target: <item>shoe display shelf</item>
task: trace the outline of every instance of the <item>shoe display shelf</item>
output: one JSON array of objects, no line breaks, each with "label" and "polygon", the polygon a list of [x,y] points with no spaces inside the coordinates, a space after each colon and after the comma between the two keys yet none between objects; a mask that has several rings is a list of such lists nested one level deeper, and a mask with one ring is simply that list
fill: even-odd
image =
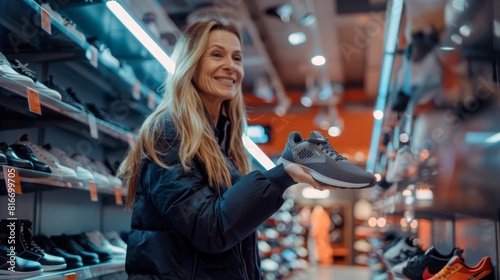
[{"label": "shoe display shelf", "polygon": [[71,269],[60,271],[44,272],[37,276],[25,278],[22,279],[29,280],[56,280],[79,279],[93,279],[97,277],[107,276],[111,278],[108,279],[124,279],[127,277],[125,273],[124,274],[125,264],[124,260],[112,260],[112,261],[100,264],[90,266],[86,266],[81,268]]},{"label": "shoe display shelf", "polygon": [[[129,106],[141,114],[147,114],[160,102],[161,98],[156,92],[159,87],[164,81],[164,75],[161,79],[151,75],[144,77],[136,77],[129,68],[123,67],[119,61],[113,56],[116,51],[111,54],[108,49],[104,52],[88,42],[84,34],[101,34],[102,38],[106,38],[108,30],[95,30],[97,25],[104,24],[103,18],[93,14],[99,18],[95,20],[91,20],[87,23],[93,30],[80,31],[80,24],[77,30],[71,17],[71,25],[51,16],[51,35],[43,30],[41,22],[42,7],[34,0],[13,0],[0,2],[0,23],[8,35],[2,51],[5,55],[14,54],[19,60],[33,63],[38,62],[64,61],[69,71],[73,71],[90,82],[99,85],[111,98],[119,98],[118,93],[128,93],[131,101]],[[106,7],[104,3],[87,3],[83,1],[66,1],[66,4],[59,4],[60,12],[64,9],[74,10],[76,18],[82,12],[85,4],[96,7],[100,12],[101,16],[115,21],[112,26],[113,30],[110,34],[115,34],[124,40],[122,44],[117,44],[117,50],[131,45],[136,53],[121,53],[120,56],[133,61],[144,61],[151,69],[155,69],[149,61],[157,61],[153,58],[145,57],[139,55],[147,52],[143,47],[139,48],[140,43],[114,16]],[[62,16],[57,12],[57,18]],[[55,14],[52,10],[48,14]],[[103,14],[106,10],[107,14]]]},{"label": "shoe display shelf", "polygon": [[[500,20],[500,6],[497,1],[472,2],[462,10],[449,10],[457,14],[449,16],[456,21],[452,24],[446,24],[441,41],[428,52],[442,59],[424,69],[423,73],[435,73],[436,69],[453,72],[459,67],[444,59],[452,50],[468,64],[466,74],[453,76],[461,95],[454,96],[450,94],[444,84],[431,88],[426,81],[411,87],[411,94],[402,110],[395,108],[403,82],[398,81],[398,72],[419,62],[409,60],[405,66],[401,52],[395,51],[406,47],[399,45],[405,42],[396,38],[404,38],[405,26],[401,25],[401,13],[392,12],[386,26],[399,26],[392,32],[387,32],[386,36],[394,35],[394,40],[386,37],[386,42],[392,42],[394,46],[386,46],[378,99],[375,109],[383,113],[383,118],[375,120],[367,168],[381,175],[384,180],[375,187],[378,193],[370,198],[374,211],[381,217],[393,218],[385,227],[373,226],[377,231],[392,230],[401,231],[404,236],[424,237],[426,245],[436,245],[444,251],[456,246],[465,249],[465,263],[476,264],[485,256],[491,257],[498,280],[500,273],[500,208],[499,204],[500,158],[499,134],[500,102],[498,67],[500,63],[498,57],[500,42],[488,22]],[[457,44],[451,40],[460,34],[459,28],[466,25],[475,31],[471,36],[462,36],[463,41]],[[395,279],[389,268],[387,279]],[[415,226],[410,228],[410,222],[419,222]],[[450,82],[451,78],[443,74],[444,79]],[[394,0],[404,6],[403,1]]]},{"label": "shoe display shelf", "polygon": [[124,145],[130,143],[135,140],[136,135],[112,124],[99,119],[88,113],[72,106],[66,103],[47,96],[41,93],[39,94],[42,116],[29,112],[28,95],[28,88],[17,82],[0,76],[0,93],[4,101],[0,106],[14,111],[19,114],[11,124],[16,127],[20,126],[19,119],[27,118],[27,126],[44,119],[50,122],[58,122],[62,127],[75,133],[80,134],[84,131],[88,132],[88,136],[91,137],[91,130],[95,130],[99,139],[102,134],[107,135],[109,139],[102,139],[104,145],[108,142],[113,143],[109,145],[117,145],[115,139],[121,140]]}]

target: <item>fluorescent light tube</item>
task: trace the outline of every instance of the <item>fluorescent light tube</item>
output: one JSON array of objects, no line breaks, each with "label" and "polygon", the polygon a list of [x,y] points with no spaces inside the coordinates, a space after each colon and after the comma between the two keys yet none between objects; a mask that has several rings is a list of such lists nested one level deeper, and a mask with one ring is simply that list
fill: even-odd
[{"label": "fluorescent light tube", "polygon": [[241,138],[243,139],[243,143],[246,149],[252,156],[255,159],[267,170],[268,170],[276,166],[274,162],[246,135],[245,135]]},{"label": "fluorescent light tube", "polygon": [[110,10],[125,26],[143,45],[165,68],[169,73],[173,73],[175,70],[175,63],[164,51],[144,30],[128,12],[116,1],[107,1],[106,5]]}]

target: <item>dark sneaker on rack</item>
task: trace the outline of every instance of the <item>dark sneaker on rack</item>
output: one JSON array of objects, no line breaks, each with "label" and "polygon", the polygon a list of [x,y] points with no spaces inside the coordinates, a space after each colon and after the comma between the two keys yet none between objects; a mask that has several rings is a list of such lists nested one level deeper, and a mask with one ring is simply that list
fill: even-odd
[{"label": "dark sneaker on rack", "polygon": [[16,256],[11,251],[9,246],[4,245],[0,243],[0,279],[12,280],[13,279],[18,279],[36,276],[42,273],[43,271],[42,265],[39,262],[27,260]]},{"label": "dark sneaker on rack", "polygon": [[1,141],[0,146],[0,150],[6,158],[7,162],[8,165],[14,167],[28,169],[33,169],[33,163],[30,161],[25,159],[21,159],[12,149],[7,143]]},{"label": "dark sneaker on rack", "polygon": [[74,240],[67,235],[64,234],[59,236],[51,236],[50,239],[54,242],[56,246],[68,253],[75,255],[79,255],[82,259],[84,265],[91,265],[100,264],[99,257],[96,253],[87,251],[83,248]]},{"label": "dark sneaker on rack", "polygon": [[375,185],[376,179],[374,175],[351,163],[332,148],[328,142],[328,138],[323,137],[319,131],[312,131],[308,139],[303,139],[299,132],[294,132],[290,133],[285,149],[277,162],[278,164],[283,163],[285,166],[291,163],[296,163],[300,165],[317,181],[324,184],[336,187],[350,189],[358,189],[370,187]]},{"label": "dark sneaker on rack", "polygon": [[43,162],[40,161],[33,153],[30,148],[25,145],[19,144],[12,144],[10,146],[19,157],[30,161],[33,163],[34,169],[41,172],[52,173],[51,167],[47,164]]},{"label": "dark sneaker on rack", "polygon": [[71,238],[78,243],[81,247],[87,251],[92,252],[97,254],[101,263],[104,262],[110,261],[112,258],[112,253],[106,249],[100,248],[93,243],[85,233],[80,233],[82,234],[75,235],[71,235],[70,238]]},{"label": "dark sneaker on rack", "polygon": [[423,254],[409,260],[407,264],[402,271],[403,275],[413,280],[420,279],[425,280],[429,279],[440,271],[449,262],[452,257],[457,256],[463,260],[463,255],[462,257],[463,250],[459,248],[454,248],[448,255],[444,255],[439,252],[433,245]]},{"label": "dark sneaker on rack", "polygon": [[15,235],[15,248],[17,256],[28,260],[39,262],[42,266],[44,271],[51,271],[64,269],[68,266],[63,258],[46,253],[33,241],[32,236],[31,221],[27,220],[17,220],[13,221],[4,219],[0,222],[1,226],[0,230],[2,233],[2,237],[13,230]]},{"label": "dark sneaker on rack", "polygon": [[50,238],[45,235],[39,235],[32,238],[38,246],[39,245],[45,252],[55,256],[63,257],[66,262],[68,268],[77,268],[83,266],[83,262],[81,256],[73,254],[70,254],[56,246],[56,245]]}]

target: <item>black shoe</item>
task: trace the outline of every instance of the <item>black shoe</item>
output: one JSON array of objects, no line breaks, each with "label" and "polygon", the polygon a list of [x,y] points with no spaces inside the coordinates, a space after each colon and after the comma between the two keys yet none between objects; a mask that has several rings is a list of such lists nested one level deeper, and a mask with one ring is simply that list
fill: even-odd
[{"label": "black shoe", "polygon": [[51,271],[63,269],[67,267],[65,260],[61,257],[51,255],[46,253],[34,242],[32,238],[31,221],[27,220],[19,220],[13,221],[2,219],[0,229],[3,233],[3,234],[14,231],[15,235],[15,247],[17,256],[29,260],[39,262],[42,266],[44,271]]},{"label": "black shoe", "polygon": [[79,255],[82,259],[84,265],[92,265],[100,263],[99,257],[97,253],[87,251],[83,248],[74,240],[65,234],[64,234],[59,236],[51,236],[50,238],[56,245],[58,247],[71,254]]},{"label": "black shoe", "polygon": [[58,256],[64,258],[66,262],[68,268],[78,268],[83,266],[82,256],[77,255],[68,253],[62,249],[56,246],[56,244],[48,237],[44,235],[38,235],[33,238],[36,244],[40,246],[44,251],[52,255]]},{"label": "black shoe", "polygon": [[50,166],[46,163],[42,162],[35,156],[30,148],[23,144],[13,144],[9,146],[11,147],[11,149],[21,158],[32,162],[35,170],[48,173],[52,173],[52,170]]},{"label": "black shoe", "polygon": [[[38,262],[28,260],[15,256],[15,253],[10,251],[10,245],[9,247],[0,243],[0,279],[15,279],[31,277],[41,274],[43,271],[42,265]],[[13,267],[13,271],[8,269]]]},{"label": "black shoe", "polygon": [[32,162],[28,160],[22,159],[19,157],[17,155],[5,142],[1,142],[0,145],[0,149],[6,157],[9,166],[27,169],[33,169],[34,167]]},{"label": "black shoe", "polygon": [[81,233],[83,234],[75,235],[71,235],[70,237],[78,243],[81,247],[90,252],[93,252],[97,254],[101,263],[104,262],[110,261],[112,258],[112,254],[110,251],[97,247],[94,243],[93,244],[85,233]]}]

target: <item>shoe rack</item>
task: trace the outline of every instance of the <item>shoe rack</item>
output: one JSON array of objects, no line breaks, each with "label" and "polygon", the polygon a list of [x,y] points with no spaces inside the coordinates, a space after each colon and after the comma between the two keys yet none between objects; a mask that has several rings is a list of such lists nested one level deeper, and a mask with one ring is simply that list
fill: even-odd
[{"label": "shoe rack", "polygon": [[[0,51],[9,61],[17,59],[34,71],[39,81],[44,82],[52,78],[61,88],[71,88],[78,100],[66,93],[59,98],[31,90],[28,86],[5,74],[5,65],[0,65],[0,110],[2,118],[0,122],[0,142],[13,143],[23,134],[28,134],[30,141],[41,146],[47,143],[64,151],[68,154],[80,153],[101,162],[107,159],[111,162],[120,161],[136,137],[135,129],[139,127],[143,120],[160,102],[162,96],[158,92],[166,74],[165,70],[107,8],[104,1],[55,1],[11,0],[0,2]],[[107,187],[84,180],[29,170],[17,169],[20,185],[19,193],[15,197],[15,218],[32,220],[34,234],[58,235],[63,233],[72,234],[95,230],[106,231],[113,230],[120,231],[129,229],[130,213],[123,210],[126,189],[114,187]],[[80,280],[106,276],[120,279],[124,277],[124,260],[71,270]],[[9,217],[7,188],[0,186],[0,219]],[[41,274],[32,279],[65,279],[68,270]],[[0,171],[0,184],[5,185],[4,172]]]},{"label": "shoe rack", "polygon": [[[392,23],[397,26],[395,34],[386,32],[386,42],[395,42],[392,46],[385,46],[386,56],[376,108],[383,113],[383,118],[375,121],[369,159],[367,165],[369,169],[381,175],[383,181],[376,186],[371,197],[375,218],[382,217],[394,221],[392,227],[400,230],[405,235],[422,236],[427,243],[447,252],[455,246],[463,248],[466,263],[474,265],[484,256],[490,256],[496,271],[496,280],[500,275],[500,207],[498,203],[500,196],[498,185],[500,165],[498,160],[500,153],[500,144],[497,140],[500,127],[496,121],[499,117],[499,71],[500,37],[497,26],[500,21],[500,5],[496,0],[474,1],[448,1],[467,3],[463,8],[451,5],[447,9],[448,15],[440,41],[432,47],[429,55],[435,55],[438,61],[434,68],[426,69],[427,73],[435,73],[436,68],[444,73],[433,74],[443,78],[439,87],[433,88],[425,82],[413,86],[405,108],[398,112],[394,109],[402,88],[401,73],[415,61],[405,64],[404,56],[408,50],[404,38],[406,1],[389,1],[403,5],[403,9],[387,18],[387,27]],[[446,71],[460,71],[451,57],[455,53],[466,66],[461,75],[455,75],[455,81],[460,80],[459,94],[453,95],[449,89],[450,76]],[[408,226],[414,219],[419,225],[410,230]],[[408,222],[404,229],[399,223],[400,219]],[[387,39],[394,34],[394,40]],[[380,231],[386,230],[375,226]]]}]

